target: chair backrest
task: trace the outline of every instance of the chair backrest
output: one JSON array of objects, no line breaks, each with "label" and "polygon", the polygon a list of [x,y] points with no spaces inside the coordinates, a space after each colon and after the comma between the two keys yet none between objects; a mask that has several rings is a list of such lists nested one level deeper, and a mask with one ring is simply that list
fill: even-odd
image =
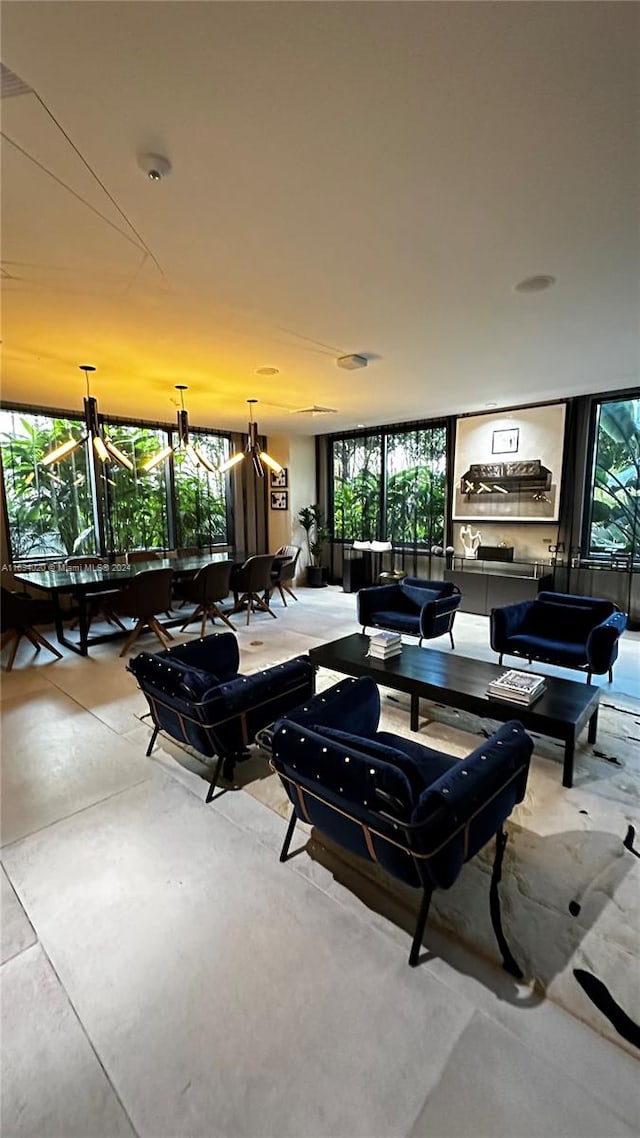
[{"label": "chair backrest", "polygon": [[172,584],[173,570],[168,568],[154,570],[149,570],[138,573],[134,578],[125,585],[113,606],[124,615],[143,617],[170,610],[172,598]]},{"label": "chair backrest", "polygon": [[271,570],[274,559],[274,554],[264,554],[249,557],[240,568],[234,568],[231,580],[231,587],[238,592],[261,592],[271,586]]},{"label": "chair backrest", "polygon": [[288,581],[294,579],[298,558],[301,551],[299,546],[282,546],[275,555],[271,573],[272,581]]},{"label": "chair backrest", "polygon": [[164,554],[157,551],[149,550],[138,550],[134,551],[130,551],[126,553],[126,563],[130,565],[133,564],[147,561],[160,560],[163,558]]},{"label": "chair backrest", "polygon": [[229,590],[229,583],[232,566],[232,561],[221,561],[212,563],[201,568],[187,585],[185,590],[186,598],[200,604],[222,600],[227,597]]},{"label": "chair backrest", "polygon": [[88,555],[83,555],[79,556],[66,557],[65,565],[67,569],[82,568],[89,568],[98,566],[102,564],[103,560],[100,556]]}]

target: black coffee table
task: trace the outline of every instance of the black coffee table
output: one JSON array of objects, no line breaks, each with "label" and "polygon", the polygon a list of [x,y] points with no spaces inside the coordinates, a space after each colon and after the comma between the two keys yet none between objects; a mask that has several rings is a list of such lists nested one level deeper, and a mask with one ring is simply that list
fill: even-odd
[{"label": "black coffee table", "polygon": [[488,684],[506,671],[504,667],[450,653],[404,644],[400,655],[386,662],[368,656],[369,636],[357,633],[309,650],[309,657],[314,664],[356,677],[368,676],[382,686],[409,694],[411,701],[411,729],[417,732],[419,724],[419,698],[425,698],[487,718],[503,722],[517,718],[525,727],[564,742],[563,786],[572,787],[575,742],[588,722],[588,742],[595,743],[600,691],[597,686],[546,676],[546,691],[530,707],[490,697],[485,693]]}]

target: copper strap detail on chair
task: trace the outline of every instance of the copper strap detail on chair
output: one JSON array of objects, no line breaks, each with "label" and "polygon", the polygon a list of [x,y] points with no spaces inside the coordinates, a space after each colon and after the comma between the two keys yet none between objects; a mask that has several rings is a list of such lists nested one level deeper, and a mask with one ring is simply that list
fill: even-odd
[{"label": "copper strap detail on chair", "polygon": [[242,735],[242,739],[244,746],[249,746],[249,736],[247,724],[247,718],[246,711],[242,711],[240,714],[240,722]]},{"label": "copper strap detail on chair", "polygon": [[[320,802],[327,807],[358,826],[377,837],[407,854],[415,859],[427,861],[433,858],[445,848],[462,831],[469,828],[472,821],[483,812],[500,793],[512,782],[521,775],[524,767],[520,767],[497,789],[492,796],[484,801],[481,806],[465,822],[460,824],[439,846],[427,853],[421,853],[377,830],[373,826],[369,826],[360,819],[339,808],[322,796],[306,788],[302,788],[306,794]],[[419,823],[396,822],[398,826],[410,835],[412,830],[420,829],[429,819]],[[283,780],[298,788],[299,784],[295,780],[284,774],[270,761],[269,766]]]},{"label": "copper strap detail on chair", "polygon": [[300,785],[294,782],[295,789],[296,789],[299,806],[306,822],[311,825],[312,823],[308,813],[304,799],[303,791]]},{"label": "copper strap detail on chair", "polygon": [[373,844],[369,827],[365,824],[361,823],[367,849],[370,857],[372,861],[377,862],[378,860]]}]

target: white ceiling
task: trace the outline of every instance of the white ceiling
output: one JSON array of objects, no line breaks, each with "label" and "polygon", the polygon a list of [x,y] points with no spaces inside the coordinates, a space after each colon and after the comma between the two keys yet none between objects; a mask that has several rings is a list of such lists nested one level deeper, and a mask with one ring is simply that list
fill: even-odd
[{"label": "white ceiling", "polygon": [[[256,396],[261,431],[305,433],[472,410],[634,385],[638,380],[638,5],[625,3],[302,3],[4,2],[2,61],[36,92],[106,188],[99,186],[34,93],[3,100],[3,152],[4,400],[80,408],[84,390],[78,363],[96,364],[95,390],[102,412],[172,420],[174,383],[187,382],[192,423],[244,428],[247,397]],[[136,165],[139,152],[166,154],[174,169],[160,184],[151,183]],[[555,275],[557,285],[543,294],[519,295],[512,285],[537,272]],[[342,371],[335,358],[351,351],[369,356],[367,370]],[[339,415],[317,418],[289,414],[312,403],[338,408]],[[263,365],[281,369],[273,380],[254,374]]]}]

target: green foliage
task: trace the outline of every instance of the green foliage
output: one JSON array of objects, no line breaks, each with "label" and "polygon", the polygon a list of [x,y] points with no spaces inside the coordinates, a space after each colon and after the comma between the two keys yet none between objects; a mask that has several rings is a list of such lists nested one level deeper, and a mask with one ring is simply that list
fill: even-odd
[{"label": "green foliage", "polygon": [[381,434],[336,440],[333,445],[334,538],[341,540],[362,540],[389,539],[394,545],[411,544],[444,544],[446,477],[446,432],[444,427],[427,428],[391,433],[387,436],[386,495],[386,510],[384,520],[379,516],[382,493],[382,439]]},{"label": "green foliage", "polygon": [[305,531],[309,557],[309,564],[319,567],[322,552],[330,536],[329,531],[325,524],[323,511],[317,503],[300,509],[297,520]]},{"label": "green foliage", "polygon": [[71,454],[67,459],[48,468],[41,465],[43,456],[70,438],[82,439],[85,424],[58,418],[0,412],[0,436],[9,528],[14,558],[51,557],[95,552],[95,532],[91,489],[88,473],[86,444]]},{"label": "green foliage", "polygon": [[148,473],[142,469],[144,462],[168,443],[166,432],[149,428],[106,424],[105,434],[133,463],[133,471],[121,468],[112,463],[105,466],[99,465],[99,482],[106,508],[105,517],[107,543],[109,550],[118,554],[137,548],[151,549],[168,547],[167,512],[167,471],[166,462]]},{"label": "green foliage", "polygon": [[591,516],[591,550],[597,552],[617,550],[637,555],[640,551],[640,399],[602,402],[599,416]]}]

